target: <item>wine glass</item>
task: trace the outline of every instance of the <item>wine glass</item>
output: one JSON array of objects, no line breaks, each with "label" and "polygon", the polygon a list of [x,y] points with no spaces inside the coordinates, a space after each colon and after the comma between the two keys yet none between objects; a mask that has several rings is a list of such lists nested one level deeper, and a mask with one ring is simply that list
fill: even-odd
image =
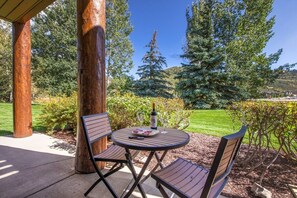
[{"label": "wine glass", "polygon": [[159,119],[160,119],[161,122],[163,127],[163,130],[164,131],[160,132],[164,134],[168,132],[165,130],[167,126],[169,118],[168,120],[168,116],[167,118],[166,113],[163,114],[161,114]]},{"label": "wine glass", "polygon": [[140,111],[141,112],[137,112],[137,118],[140,124],[140,126],[143,126],[144,118],[144,113]]},{"label": "wine glass", "polygon": [[181,119],[182,111],[177,111],[175,115],[175,128],[178,129],[179,127],[179,123],[180,125]]}]

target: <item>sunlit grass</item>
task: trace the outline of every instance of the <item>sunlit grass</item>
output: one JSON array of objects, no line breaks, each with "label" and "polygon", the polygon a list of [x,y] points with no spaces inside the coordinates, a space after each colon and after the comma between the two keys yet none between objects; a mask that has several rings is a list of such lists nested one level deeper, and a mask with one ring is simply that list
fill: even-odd
[{"label": "sunlit grass", "polygon": [[[190,125],[186,130],[187,132],[191,132],[204,134],[214,136],[220,137],[233,133],[237,131],[241,128],[241,124],[238,120],[234,122],[233,122],[232,118],[228,113],[226,110],[196,110],[191,114],[190,121]],[[279,146],[278,142],[276,137],[272,136],[271,139],[272,145],[273,143],[274,148],[278,148]],[[244,139],[243,141],[244,143],[248,143],[248,135],[246,134]]]},{"label": "sunlit grass", "polygon": [[190,121],[190,126],[185,130],[188,132],[192,132],[205,134],[215,136],[219,136],[219,137],[230,134],[240,129],[240,123],[238,122],[233,123],[231,116],[224,110],[196,110],[191,114]]},{"label": "sunlit grass", "polygon": [[[13,132],[13,105],[10,103],[0,103],[0,135],[12,134]],[[41,111],[41,105],[33,104],[32,107],[32,114],[33,130],[36,131],[40,131],[44,130],[44,127],[38,123],[37,117],[40,115]]]}]

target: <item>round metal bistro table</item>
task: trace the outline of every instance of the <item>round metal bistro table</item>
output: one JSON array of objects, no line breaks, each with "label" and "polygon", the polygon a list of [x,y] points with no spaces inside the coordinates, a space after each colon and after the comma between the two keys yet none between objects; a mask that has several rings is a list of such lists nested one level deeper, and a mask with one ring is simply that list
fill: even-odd
[{"label": "round metal bistro table", "polygon": [[[131,139],[131,137],[137,137],[131,133],[132,131],[140,127],[133,127],[131,128],[126,128],[118,130],[112,133],[111,138],[113,143],[126,149],[126,156],[129,162],[129,166],[131,167],[131,171],[134,179],[134,183],[127,193],[121,197],[128,198],[134,190],[136,186],[141,186],[141,182],[142,183],[149,177],[151,173],[155,171],[158,167],[163,168],[162,161],[165,157],[168,150],[175,149],[184,146],[189,143],[190,137],[188,134],[183,131],[175,129],[166,128],[166,133],[162,133],[162,131],[154,136],[146,137],[142,139]],[[139,174],[137,175],[134,168],[132,161],[132,157],[129,149],[145,151],[149,151],[150,153],[141,170]],[[154,155],[157,160],[157,164],[151,171],[148,175],[143,178],[142,177],[148,165],[152,159]],[[142,195],[142,197],[146,197],[142,187],[139,188],[140,192]],[[161,156],[155,151],[163,151],[163,154]]]}]

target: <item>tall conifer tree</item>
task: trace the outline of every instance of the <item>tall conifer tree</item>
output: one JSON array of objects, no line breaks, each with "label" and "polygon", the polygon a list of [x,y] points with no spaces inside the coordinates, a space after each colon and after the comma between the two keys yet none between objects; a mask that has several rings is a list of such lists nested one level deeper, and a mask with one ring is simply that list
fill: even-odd
[{"label": "tall conifer tree", "polygon": [[163,69],[163,66],[167,66],[165,57],[162,56],[158,48],[157,43],[157,32],[155,31],[153,35],[152,39],[148,45],[145,46],[149,49],[144,56],[142,60],[144,64],[138,67],[137,73],[141,78],[135,82],[135,90],[136,94],[142,96],[159,97],[163,97],[168,98],[173,96],[169,91],[171,90],[170,83],[165,80],[164,81],[166,74]]},{"label": "tall conifer tree", "polygon": [[186,34],[187,38],[187,44],[184,50],[183,58],[187,60],[187,63],[182,64],[183,71],[176,76],[180,80],[177,86],[181,98],[184,99],[186,105],[191,108],[216,108],[224,106],[228,101],[228,96],[235,88],[228,84],[228,76],[226,75],[224,61],[224,53],[222,49],[215,41],[213,35],[212,8],[213,10],[214,0],[201,0],[193,3],[191,9],[191,14],[188,8],[187,11],[187,21],[188,25]]}]

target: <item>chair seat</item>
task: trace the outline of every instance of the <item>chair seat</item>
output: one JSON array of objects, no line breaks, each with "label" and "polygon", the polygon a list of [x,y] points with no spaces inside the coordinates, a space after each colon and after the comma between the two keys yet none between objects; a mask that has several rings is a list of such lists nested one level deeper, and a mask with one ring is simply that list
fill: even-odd
[{"label": "chair seat", "polygon": [[[119,162],[123,162],[123,163],[127,162],[126,155],[125,157],[126,151],[123,147],[120,147],[116,145],[111,145],[105,150],[99,154],[95,155],[94,157],[95,161],[104,161]],[[137,152],[138,151],[130,150],[132,156],[135,156]]]},{"label": "chair seat", "polygon": [[175,188],[174,189],[180,197],[200,197],[201,194],[208,175],[208,170],[189,161],[185,160],[179,157],[178,159],[165,168],[158,171],[152,174],[152,176],[155,180],[169,189]]}]

